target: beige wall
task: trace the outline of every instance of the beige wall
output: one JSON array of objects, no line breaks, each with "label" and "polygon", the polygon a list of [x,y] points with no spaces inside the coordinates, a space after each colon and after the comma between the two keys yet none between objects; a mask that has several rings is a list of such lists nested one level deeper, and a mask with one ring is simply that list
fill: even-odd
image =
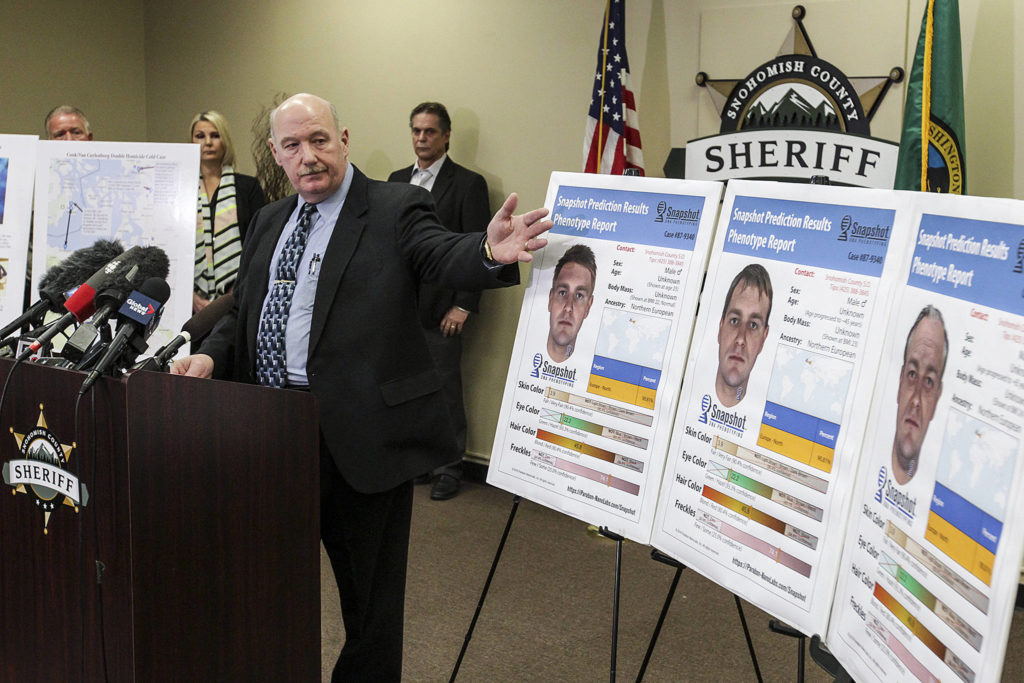
[{"label": "beige wall", "polygon": [[[1016,45],[1024,45],[1024,5],[1017,0],[961,0],[961,21],[967,151],[966,155],[968,192],[979,195],[1024,198],[1024,146],[1015,129],[1024,119],[1024,67],[1016,59]],[[916,41],[925,0],[915,0],[911,41]]]},{"label": "beige wall", "polygon": [[57,104],[71,104],[86,112],[97,139],[146,140],[146,121],[143,28],[143,0],[108,0],[92,3],[70,0],[3,0],[0,11],[0,133],[43,135],[43,117]]},{"label": "beige wall", "polygon": [[[335,101],[352,135],[351,159],[370,176],[379,178],[411,161],[406,115],[413,104],[426,98],[445,101],[453,115],[452,157],[486,176],[495,208],[507,192],[518,191],[527,206],[540,205],[551,170],[578,170],[603,0],[436,0],[425,5],[395,0],[284,0],[280,2],[108,0],[87,5],[66,0],[38,3],[7,0],[0,20],[0,66],[4,73],[0,132],[39,133],[41,115],[60,99],[85,108],[100,138],[182,141],[191,116],[200,109],[217,108],[231,120],[242,171],[252,171],[250,121],[278,92],[312,91]],[[795,0],[628,0],[627,39],[648,171],[657,176],[670,148],[716,129],[709,97],[692,79],[700,69],[717,78],[741,77],[775,55],[792,25],[789,15]],[[966,105],[969,185],[972,194],[1024,197],[1024,154],[1013,127],[1024,115],[1024,67],[1015,67],[1016,45],[1024,42],[1024,15],[1011,0],[961,0]],[[925,0],[808,0],[806,24],[819,55],[853,76],[880,76],[898,64],[909,70]],[[485,293],[482,314],[467,327],[466,369],[471,452],[488,455],[523,290]],[[873,123],[873,134],[894,140],[898,137],[904,87],[894,87]]]}]

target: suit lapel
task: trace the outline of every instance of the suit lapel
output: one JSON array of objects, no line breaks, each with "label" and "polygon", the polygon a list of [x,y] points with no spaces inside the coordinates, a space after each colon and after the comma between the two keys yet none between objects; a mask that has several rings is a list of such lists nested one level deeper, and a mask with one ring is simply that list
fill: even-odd
[{"label": "suit lapel", "polygon": [[254,231],[253,237],[258,239],[253,256],[248,265],[249,272],[246,278],[246,284],[251,287],[251,292],[263,294],[255,296],[248,296],[248,309],[246,332],[246,339],[251,340],[250,348],[255,349],[255,345],[264,299],[269,287],[269,270],[278,240],[290,215],[297,205],[299,196],[295,195],[285,202],[272,214],[266,219],[267,229],[262,231]]},{"label": "suit lapel", "polygon": [[442,166],[432,187],[431,192],[436,205],[440,205],[444,196],[451,187],[455,174],[454,163],[449,157]]},{"label": "suit lapel", "polygon": [[354,169],[353,180],[334,228],[324,256],[324,266],[317,285],[310,331],[309,356],[312,357],[325,325],[328,313],[333,303],[345,271],[352,258],[365,227],[364,215],[368,207],[368,183],[366,178],[358,169]]},{"label": "suit lapel", "polygon": [[409,166],[404,168],[396,170],[389,175],[387,179],[388,182],[397,182],[410,183],[413,169],[413,166]]}]

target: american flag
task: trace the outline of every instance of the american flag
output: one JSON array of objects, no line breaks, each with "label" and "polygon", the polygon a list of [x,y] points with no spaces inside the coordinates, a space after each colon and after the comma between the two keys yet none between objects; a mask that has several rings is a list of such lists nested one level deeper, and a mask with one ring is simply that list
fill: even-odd
[{"label": "american flag", "polygon": [[628,61],[625,46],[625,0],[608,0],[597,56],[597,66],[583,149],[584,172],[620,175],[627,169],[638,169],[640,175],[644,175],[641,141],[634,95],[631,89]]}]

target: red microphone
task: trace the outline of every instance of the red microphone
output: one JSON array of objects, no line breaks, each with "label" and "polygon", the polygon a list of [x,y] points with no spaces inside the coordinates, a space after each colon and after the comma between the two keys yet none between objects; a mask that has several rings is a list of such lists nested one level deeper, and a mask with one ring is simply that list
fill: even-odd
[{"label": "red microphone", "polygon": [[65,303],[64,307],[69,311],[49,327],[19,355],[18,360],[24,360],[41,348],[60,332],[76,321],[81,322],[85,320],[95,312],[95,289],[86,283],[80,286]]}]

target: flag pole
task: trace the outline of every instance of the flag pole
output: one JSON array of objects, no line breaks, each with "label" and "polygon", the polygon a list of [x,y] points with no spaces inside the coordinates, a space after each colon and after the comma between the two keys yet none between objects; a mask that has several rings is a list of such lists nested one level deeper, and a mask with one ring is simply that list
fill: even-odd
[{"label": "flag pole", "polygon": [[926,24],[924,57],[923,61],[921,133],[921,182],[920,189],[926,192],[928,188],[927,181],[930,118],[931,100],[932,58],[934,31],[934,0],[928,0],[926,10],[927,15]]},{"label": "flag pole", "polygon": [[604,108],[604,100],[606,89],[606,79],[608,48],[607,49],[611,0],[607,0],[606,5],[602,45],[601,91],[601,98],[599,108],[599,115],[597,129],[598,138],[596,162],[597,173],[601,173],[603,153],[603,130]]}]

